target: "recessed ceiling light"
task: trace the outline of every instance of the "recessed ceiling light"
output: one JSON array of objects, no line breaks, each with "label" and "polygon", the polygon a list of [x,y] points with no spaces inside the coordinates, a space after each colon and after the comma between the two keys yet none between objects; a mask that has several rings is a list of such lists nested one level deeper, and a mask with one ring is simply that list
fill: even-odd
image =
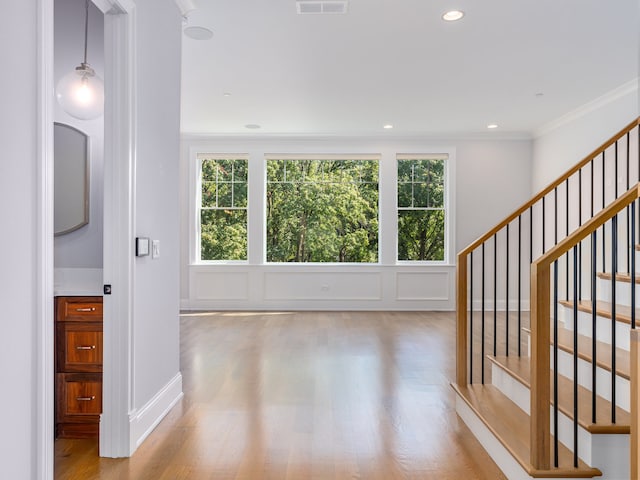
[{"label": "recessed ceiling light", "polygon": [[231,95],[231,93],[227,92],[223,93],[223,96],[226,97],[230,97]]},{"label": "recessed ceiling light", "polygon": [[385,129],[393,129],[393,125],[390,124],[386,124],[382,127]]},{"label": "recessed ceiling light", "polygon": [[250,129],[257,129],[261,128],[261,126],[257,124],[247,124],[246,123],[245,128]]},{"label": "recessed ceiling light", "polygon": [[207,40],[212,38],[213,34],[212,30],[204,27],[198,26],[190,26],[183,29],[184,34],[188,37],[195,40]]},{"label": "recessed ceiling light", "polygon": [[450,22],[459,20],[464,17],[464,12],[460,10],[453,10],[445,12],[442,16],[442,19]]},{"label": "recessed ceiling light", "polygon": [[498,128],[498,125],[496,124],[488,124],[487,127],[489,129],[494,129]]}]

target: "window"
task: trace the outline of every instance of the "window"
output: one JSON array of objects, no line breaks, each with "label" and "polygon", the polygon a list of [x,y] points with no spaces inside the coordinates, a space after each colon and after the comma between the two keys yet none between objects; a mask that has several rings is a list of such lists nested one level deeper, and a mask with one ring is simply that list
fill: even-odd
[{"label": "window", "polygon": [[197,156],[200,161],[199,215],[199,259],[203,261],[222,260],[247,260],[247,209],[248,163],[246,158],[229,158],[213,155],[201,154]]},{"label": "window", "polygon": [[266,213],[266,256],[268,262],[347,262],[363,263],[378,262],[378,160],[371,158],[274,158],[267,158]]},{"label": "window", "polygon": [[398,260],[415,261],[444,261],[446,257],[445,247],[446,225],[447,220],[446,209],[445,181],[447,155],[425,155],[423,156],[398,156],[397,162],[398,184],[397,206],[398,210]]}]

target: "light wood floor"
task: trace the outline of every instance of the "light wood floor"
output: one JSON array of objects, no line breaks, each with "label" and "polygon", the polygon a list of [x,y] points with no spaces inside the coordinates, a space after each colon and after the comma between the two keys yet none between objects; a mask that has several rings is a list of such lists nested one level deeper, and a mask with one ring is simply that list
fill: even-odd
[{"label": "light wood floor", "polygon": [[129,460],[98,458],[96,440],[56,440],[55,447],[55,479],[119,479],[142,480],[207,479],[360,479],[364,480],[421,479],[501,479],[505,478],[455,413],[453,389],[449,385],[455,374],[455,318],[453,313],[298,312],[294,313],[220,313],[184,315],[181,320],[181,366],[184,382],[184,397]]}]

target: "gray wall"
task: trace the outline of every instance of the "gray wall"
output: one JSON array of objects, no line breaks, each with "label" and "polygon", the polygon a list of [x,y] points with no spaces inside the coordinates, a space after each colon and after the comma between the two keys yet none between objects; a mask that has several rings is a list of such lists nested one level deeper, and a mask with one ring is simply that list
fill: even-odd
[{"label": "gray wall", "polygon": [[143,257],[135,259],[133,301],[134,307],[133,344],[133,408],[139,408],[144,405],[179,372],[179,200],[178,196],[179,156],[181,33],[182,22],[178,9],[172,0],[136,0],[137,35],[136,39],[137,79],[135,90],[137,117],[136,121],[135,224],[136,236],[146,236],[160,241],[160,258]]},{"label": "gray wall", "polygon": [[28,479],[34,478],[37,455],[36,449],[37,441],[35,428],[36,410],[36,348],[38,259],[36,255],[38,232],[36,223],[38,186],[37,179],[37,162],[39,146],[37,131],[37,76],[34,70],[37,64],[36,39],[37,17],[36,0],[24,0],[19,2],[8,2],[3,5],[3,13],[0,17],[0,58],[6,71],[0,78],[0,159],[0,212],[3,233],[0,237],[0,304],[2,310],[2,334],[0,338],[0,380],[4,393],[0,405],[0,421],[4,434],[0,436],[0,463],[3,478]]}]

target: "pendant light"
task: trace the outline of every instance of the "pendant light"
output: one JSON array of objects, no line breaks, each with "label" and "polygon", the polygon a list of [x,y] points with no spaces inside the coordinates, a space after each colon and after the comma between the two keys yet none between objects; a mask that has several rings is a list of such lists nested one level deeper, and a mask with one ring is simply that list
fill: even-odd
[{"label": "pendant light", "polygon": [[104,85],[102,80],[95,72],[87,62],[88,23],[89,5],[89,0],[85,0],[84,60],[83,62],[72,71],[61,78],[57,84],[56,89],[56,97],[63,110],[73,117],[84,120],[89,120],[94,119],[102,115],[104,106]]}]

